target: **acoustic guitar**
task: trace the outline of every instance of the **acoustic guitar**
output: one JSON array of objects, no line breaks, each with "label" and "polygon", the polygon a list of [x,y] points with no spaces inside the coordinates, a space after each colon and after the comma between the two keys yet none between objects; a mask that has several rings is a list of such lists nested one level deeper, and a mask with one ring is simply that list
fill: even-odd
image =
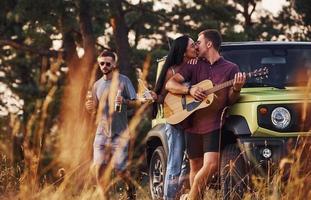
[{"label": "acoustic guitar", "polygon": [[[202,81],[197,84],[191,87],[198,87],[202,88],[207,96],[203,101],[198,101],[194,99],[191,95],[181,95],[169,93],[166,96],[164,100],[164,117],[166,118],[166,122],[170,124],[175,124],[179,123],[185,119],[190,115],[197,110],[207,107],[211,105],[214,99],[214,93],[218,91],[233,85],[234,79],[230,80],[218,85],[213,85],[212,81],[208,80]],[[246,76],[248,78],[256,77],[254,78],[262,78],[268,74],[268,70],[265,66],[265,68],[256,69],[255,71],[247,73]]]}]

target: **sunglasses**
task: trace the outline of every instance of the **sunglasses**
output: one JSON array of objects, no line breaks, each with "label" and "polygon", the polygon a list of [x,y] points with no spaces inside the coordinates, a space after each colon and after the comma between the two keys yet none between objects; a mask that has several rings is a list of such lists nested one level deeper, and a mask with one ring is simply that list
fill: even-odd
[{"label": "sunglasses", "polygon": [[108,62],[100,62],[99,65],[102,66],[106,65],[108,67],[112,66],[112,63]]}]

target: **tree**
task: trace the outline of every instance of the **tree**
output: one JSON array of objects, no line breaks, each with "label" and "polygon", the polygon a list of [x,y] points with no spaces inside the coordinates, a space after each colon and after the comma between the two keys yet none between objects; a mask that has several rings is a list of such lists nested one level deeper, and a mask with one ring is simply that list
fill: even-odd
[{"label": "tree", "polygon": [[[57,0],[39,1],[38,0],[26,1],[2,1],[1,12],[0,39],[1,51],[6,52],[1,55],[1,71],[5,74],[1,78],[1,82],[9,86],[12,91],[20,97],[24,102],[22,110],[23,116],[23,121],[22,128],[24,136],[24,149],[26,169],[31,171],[27,174],[35,178],[38,173],[38,169],[43,149],[45,135],[53,124],[53,120],[59,116],[60,101],[55,97],[60,95],[66,75],[67,77],[67,88],[73,85],[78,86],[79,93],[66,89],[65,90],[67,97],[79,99],[85,90],[89,79],[85,79],[81,74],[89,74],[92,70],[95,59],[95,39],[92,28],[90,2],[83,0],[73,2]],[[63,47],[60,51],[53,50],[53,37],[60,34],[63,38]],[[76,48],[76,44],[81,44],[84,50],[84,55],[80,58],[77,53]],[[65,62],[68,69],[68,73],[62,72],[61,65]],[[80,111],[82,106],[77,104],[76,108]],[[79,18],[78,22],[75,18]],[[51,99],[55,99],[51,103]]]},{"label": "tree", "polygon": [[[112,49],[118,53],[120,71],[131,78],[135,82],[135,67],[151,64],[149,80],[155,80],[156,59],[164,56],[169,48],[168,42],[170,33],[179,33],[188,34],[195,39],[200,31],[207,28],[214,28],[219,30],[223,35],[225,41],[237,41],[267,39],[278,36],[288,26],[280,27],[277,23],[288,20],[289,27],[308,24],[308,33],[310,33],[309,10],[307,6],[303,7],[303,0],[297,2],[287,9],[291,11],[295,10],[304,21],[293,19],[285,10],[279,19],[273,18],[263,12],[259,12],[258,7],[259,0],[208,0],[182,0],[163,8],[157,6],[168,1],[161,0],[156,2],[149,0],[132,1],[120,0],[23,0],[1,0],[0,5],[0,82],[4,84],[25,103],[21,104],[22,115],[15,119],[21,119],[21,129],[29,140],[25,142],[34,149],[31,155],[35,155],[41,160],[42,150],[51,128],[56,124],[58,119],[63,119],[62,124],[67,124],[66,119],[73,119],[82,123],[87,123],[80,120],[84,113],[84,94],[94,80],[87,74],[92,74],[96,65],[95,59],[99,52],[105,49]],[[150,42],[147,49],[141,49],[140,45],[148,41]],[[67,128],[64,132],[72,131],[72,123]],[[0,98],[0,106],[8,106]],[[72,135],[68,134],[64,140],[70,140]],[[100,42],[98,38],[104,38],[105,44]],[[5,124],[7,118],[0,123]],[[241,31],[236,30],[240,25]],[[82,135],[80,140],[86,139]],[[39,172],[37,168],[33,173]],[[255,12],[259,17],[255,18]],[[263,19],[264,23],[258,22]]]},{"label": "tree", "polygon": [[311,38],[310,31],[311,31],[310,20],[310,16],[309,12],[310,10],[310,6],[307,2],[302,0],[292,1],[288,0],[286,5],[283,8],[279,15],[280,16],[275,17],[276,24],[278,24],[279,34],[284,40],[297,40],[295,41],[303,40],[307,40]]},{"label": "tree", "polygon": [[[76,122],[81,120],[80,116],[83,111],[84,94],[89,85],[90,76],[84,74],[91,74],[95,61],[96,52],[95,45],[99,51],[106,47],[96,42],[96,38],[104,33],[107,28],[114,26],[114,34],[118,36],[114,40],[108,32],[106,36],[110,42],[112,49],[116,49],[119,55],[121,71],[128,75],[133,68],[129,68],[129,64],[133,64],[134,57],[131,50],[137,47],[138,41],[143,34],[148,35],[150,27],[143,28],[145,23],[156,21],[157,17],[152,11],[153,3],[140,4],[139,6],[130,4],[123,1],[95,1],[77,0],[73,1],[51,0],[44,1],[36,0],[29,0],[11,1],[5,0],[0,2],[0,61],[2,75],[0,81],[8,86],[24,102],[22,106],[22,122],[21,129],[24,134],[24,149],[30,150],[25,153],[26,169],[36,163],[28,175],[35,177],[40,173],[38,167],[42,161],[45,141],[50,129],[61,115],[62,124],[66,124],[67,119],[77,118]],[[128,36],[129,30],[135,30],[136,44],[130,47]],[[61,45],[60,49],[55,49],[53,44],[57,40]],[[142,57],[148,53],[145,51],[134,51]],[[78,54],[77,47],[85,51],[82,56]],[[136,16],[135,20],[126,18],[125,15]],[[63,139],[69,141],[71,136],[69,135]],[[119,9],[118,13],[110,7]],[[149,15],[143,15],[145,11]],[[91,15],[98,12],[96,16]],[[117,23],[112,23],[117,19]],[[27,158],[37,158],[32,160]],[[64,130],[68,132],[73,130]],[[60,110],[68,112],[60,112]]]},{"label": "tree", "polygon": [[296,0],[295,2],[294,0],[294,5],[293,5],[295,10],[299,15],[298,20],[296,21],[302,21],[302,23],[296,22],[299,24],[303,24],[305,26],[301,26],[299,27],[303,29],[303,34],[302,39],[306,40],[310,40],[311,38],[311,5],[309,1],[305,0]]}]

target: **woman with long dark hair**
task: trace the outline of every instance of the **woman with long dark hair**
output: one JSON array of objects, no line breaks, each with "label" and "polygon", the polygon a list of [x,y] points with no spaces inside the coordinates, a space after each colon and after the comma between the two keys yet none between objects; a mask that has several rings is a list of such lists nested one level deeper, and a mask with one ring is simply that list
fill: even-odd
[{"label": "woman with long dark hair", "polygon": [[[167,123],[165,126],[165,131],[168,141],[168,155],[166,172],[164,188],[164,199],[169,200],[178,198],[181,187],[182,181],[181,173],[184,154],[185,148],[185,144],[184,131],[180,125],[171,125]],[[164,99],[167,93],[167,90],[165,90],[165,85],[169,78],[170,78],[181,69],[182,65],[187,63],[190,59],[196,58],[197,54],[194,41],[187,35],[183,35],[174,40],[166,59],[156,85],[155,90],[157,97],[156,102],[159,104],[163,104]]]}]

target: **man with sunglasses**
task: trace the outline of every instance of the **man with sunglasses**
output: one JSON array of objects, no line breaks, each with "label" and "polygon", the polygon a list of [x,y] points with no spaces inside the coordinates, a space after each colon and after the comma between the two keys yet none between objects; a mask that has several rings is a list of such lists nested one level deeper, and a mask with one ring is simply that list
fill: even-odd
[{"label": "man with sunglasses", "polygon": [[[100,117],[97,117],[98,124],[93,145],[93,160],[96,173],[96,178],[102,188],[101,182],[101,178],[108,165],[115,169],[121,177],[128,185],[128,199],[135,199],[134,190],[132,184],[130,184],[129,175],[127,168],[130,135],[128,127],[127,110],[128,106],[134,106],[136,103],[136,92],[129,78],[121,74],[115,73],[117,58],[115,53],[110,51],[103,51],[97,59],[100,69],[103,74],[101,78],[94,83],[91,96],[87,98],[85,105],[87,110],[91,112],[100,112]],[[117,111],[114,110],[114,103],[121,104],[121,110]],[[117,95],[118,93],[122,95]]]}]

